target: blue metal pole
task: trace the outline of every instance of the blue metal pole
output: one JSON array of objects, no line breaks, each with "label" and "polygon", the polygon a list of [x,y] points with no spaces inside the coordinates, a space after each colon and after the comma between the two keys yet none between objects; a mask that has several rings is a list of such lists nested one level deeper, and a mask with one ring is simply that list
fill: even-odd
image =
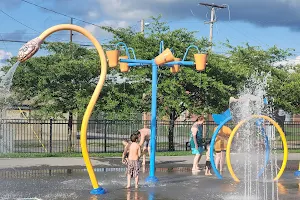
[{"label": "blue metal pole", "polygon": [[155,162],[156,144],[156,134],[157,134],[156,130],[157,120],[156,122],[157,110],[157,83],[158,71],[158,67],[155,63],[153,59],[152,61],[152,93],[151,112],[151,128],[150,147],[150,165],[149,176],[150,177],[146,178],[146,182],[156,183],[158,180],[155,176]]},{"label": "blue metal pole", "polygon": [[149,66],[149,64],[135,63],[128,63],[128,66],[131,67],[139,67],[144,66],[142,67]]},{"label": "blue metal pole", "polygon": [[219,172],[216,167],[214,156],[214,147],[216,138],[219,132],[224,125],[232,119],[231,115],[230,117],[229,117],[219,124],[217,128],[213,134],[211,139],[210,148],[210,156],[211,164],[212,168],[218,179],[222,179],[223,178],[221,174]]},{"label": "blue metal pole", "polygon": [[176,64],[186,66],[194,66],[195,64],[195,62],[193,61],[172,61],[174,62],[169,62],[165,64],[164,65],[164,66],[168,66],[171,67]]},{"label": "blue metal pole", "polygon": [[120,59],[120,62],[129,63],[139,63],[148,64],[152,64],[152,60],[142,60],[136,59],[138,60],[132,59]]},{"label": "blue metal pole", "polygon": [[185,61],[187,55],[190,48],[195,48],[198,52],[199,54],[200,52],[198,47],[194,45],[190,45],[186,50],[186,51],[182,60],[183,61]]},{"label": "blue metal pole", "polygon": [[148,195],[148,200],[154,200],[154,193],[152,192],[151,191]]},{"label": "blue metal pole", "polygon": [[265,152],[265,158],[264,167],[259,171],[258,176],[259,178],[262,175],[264,171],[268,164],[270,155],[270,149],[269,140],[264,128],[262,127],[261,129],[263,137],[264,135],[265,149],[266,147]]},{"label": "blue metal pole", "polygon": [[159,54],[161,54],[164,50],[164,41],[161,41],[160,43],[160,47]]},{"label": "blue metal pole", "polygon": [[[128,51],[131,50],[133,55],[133,59],[136,60],[136,57],[134,49],[131,47],[130,48],[129,46]],[[130,56],[129,59],[131,59]]]},{"label": "blue metal pole", "polygon": [[130,56],[127,45],[123,42],[118,42],[115,47],[117,50],[118,46],[123,45],[123,46],[125,49],[126,54],[128,57],[129,59],[130,57]]}]

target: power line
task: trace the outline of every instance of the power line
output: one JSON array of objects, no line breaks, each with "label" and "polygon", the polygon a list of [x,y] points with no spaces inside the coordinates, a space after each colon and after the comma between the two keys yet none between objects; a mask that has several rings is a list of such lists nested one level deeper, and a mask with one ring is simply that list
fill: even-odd
[{"label": "power line", "polygon": [[[27,43],[27,41],[19,40],[14,40],[0,39],[0,42],[16,43]],[[76,43],[79,45],[83,47],[92,47],[95,45],[91,44],[84,44]],[[215,53],[220,54],[228,54],[228,52],[224,51],[214,51]],[[100,44],[105,47],[105,46],[109,47],[107,46],[116,46],[113,44]]]},{"label": "power line", "polygon": [[[40,31],[35,30],[37,29],[32,28],[29,26],[16,19],[7,13],[0,9],[1,12],[10,18],[22,25],[38,33]],[[62,40],[60,39],[56,38],[59,40]]]},{"label": "power line", "polygon": [[48,8],[44,7],[38,5],[33,3],[26,0],[20,0],[24,2],[32,5],[46,10],[57,14],[60,15],[70,18],[72,18],[78,21],[84,22],[84,23],[96,26],[97,27],[101,28],[103,27],[96,24],[89,22],[88,22],[84,20],[80,19],[64,14]]},{"label": "power line", "polygon": [[36,32],[40,32],[30,27],[16,19],[2,10],[0,10],[1,12],[12,19],[20,24],[21,24],[26,27]]},{"label": "power line", "polygon": [[[7,34],[12,35],[17,35],[20,33],[14,32],[0,32],[0,34],[9,35]],[[35,35],[38,33],[32,33],[24,32],[26,33],[22,33],[22,35]],[[66,33],[55,33],[55,35],[65,35],[66,36],[70,34]]]},{"label": "power line", "polygon": [[235,30],[244,36],[248,39],[250,38],[251,39],[260,45],[264,45],[269,46],[269,45],[263,42],[259,39],[253,36],[254,35],[249,35],[244,32],[241,30],[236,28],[229,23],[227,25],[231,28]]},{"label": "power line", "polygon": [[[4,39],[0,39],[0,42],[4,42],[19,43],[26,43],[29,41],[19,40],[14,40]],[[91,46],[95,46],[92,44],[82,44],[78,43],[78,45],[83,46],[90,47]],[[103,46],[114,46],[114,44],[100,44]]]}]

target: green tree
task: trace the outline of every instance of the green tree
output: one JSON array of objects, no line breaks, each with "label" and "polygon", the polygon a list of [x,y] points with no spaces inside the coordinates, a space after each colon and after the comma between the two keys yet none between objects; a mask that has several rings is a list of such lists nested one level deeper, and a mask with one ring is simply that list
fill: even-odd
[{"label": "green tree", "polygon": [[[158,112],[159,116],[169,116],[170,125],[169,132],[169,150],[174,150],[174,122],[180,115],[184,111],[188,110],[190,113],[197,114],[217,112],[221,112],[228,108],[228,100],[230,96],[237,95],[239,90],[244,86],[245,82],[250,75],[254,73],[268,72],[272,70],[272,64],[286,58],[289,53],[275,47],[265,50],[258,47],[253,47],[248,45],[233,47],[228,42],[223,45],[229,50],[226,55],[209,54],[207,67],[205,72],[200,73],[191,67],[182,67],[179,73],[172,75],[167,67],[159,67],[158,94]],[[158,55],[159,43],[163,40],[166,47],[173,48],[175,57],[182,58],[185,50],[191,44],[198,46],[201,52],[207,52],[208,42],[205,38],[198,39],[194,32],[183,29],[170,30],[170,28],[165,22],[161,22],[161,15],[157,18],[151,18],[150,26],[146,30],[144,35],[135,31],[131,28],[118,28],[104,27],[104,29],[113,34],[114,38],[110,43],[114,44],[120,41],[124,42],[135,50],[138,59],[153,59]],[[141,111],[150,111],[151,83],[151,66],[148,67],[137,67],[131,68],[129,73],[125,73],[120,75],[133,81],[132,87],[136,94],[134,101]],[[188,55],[187,60],[193,60],[193,55],[196,51],[191,51]],[[146,98],[142,99],[144,93]]]},{"label": "green tree", "polygon": [[88,102],[96,84],[96,80],[99,75],[99,58],[95,51],[84,48],[74,44],[64,43],[48,43],[42,47],[50,53],[45,56],[34,57],[23,63],[21,63],[15,74],[13,81],[12,90],[16,95],[17,99],[21,102],[25,100],[31,100],[31,107],[35,108],[36,117],[43,118],[62,116],[63,113],[69,113],[69,124],[68,128],[69,142],[69,149],[72,145],[71,140],[72,129],[73,113],[81,115]]},{"label": "green tree", "polygon": [[300,113],[300,108],[299,104],[300,100],[300,89],[299,85],[300,81],[300,65],[297,65],[293,67],[286,67],[276,71],[277,72],[276,76],[274,75],[273,75],[269,85],[268,91],[270,95],[273,99],[274,108],[277,109],[281,108],[282,109],[293,114],[297,114]]},{"label": "green tree", "polygon": [[[221,79],[217,79],[214,74],[218,67],[217,66],[215,60],[220,61],[226,57],[212,54],[209,58],[208,65],[206,72],[199,73],[192,67],[181,67],[180,73],[174,74],[170,73],[169,67],[160,67],[158,78],[158,113],[160,117],[168,116],[170,122],[169,131],[169,150],[174,150],[174,122],[179,117],[182,112],[187,110],[191,113],[196,114],[201,114],[211,112],[216,112],[222,110],[227,103],[225,103],[235,89],[232,85],[223,83],[225,76]],[[201,52],[205,52],[209,42],[205,38],[198,39],[195,35],[196,32],[192,32],[185,29],[170,30],[170,28],[165,22],[161,22],[161,17],[152,19],[149,26],[144,35],[135,31],[131,28],[120,28],[116,29],[109,27],[104,27],[104,29],[113,34],[115,38],[110,42],[113,44],[121,41],[126,43],[130,47],[134,48],[136,54],[139,59],[154,59],[158,54],[160,41],[164,41],[164,46],[171,48],[174,52],[175,57],[182,58],[187,47],[193,44],[199,47]],[[147,67],[137,67],[131,68],[129,73],[120,74],[121,77],[124,77],[132,81],[131,86],[136,93],[134,101],[138,107],[137,109],[146,112],[150,111],[151,97],[151,66]],[[193,60],[193,54],[198,52],[192,49],[187,56],[187,60]],[[224,67],[227,74],[234,75]],[[146,94],[144,99],[142,94]],[[111,109],[116,110],[113,106]],[[214,64],[210,64],[211,60]]]},{"label": "green tree", "polygon": [[[228,108],[228,100],[230,96],[235,96],[243,86],[250,75],[259,72],[273,72],[275,79],[269,82],[272,84],[282,80],[283,70],[272,66],[275,62],[285,59],[289,53],[275,47],[265,50],[247,45],[234,47],[227,43],[223,46],[228,48],[228,53],[224,55],[210,53],[208,57],[208,64],[205,72],[198,72],[192,67],[181,67],[180,73],[172,74],[168,67],[159,67],[158,88],[158,113],[160,117],[168,116],[169,124],[169,150],[174,150],[174,122],[184,110],[194,114],[221,112]],[[74,112],[82,115],[94,89],[99,75],[99,58],[95,50],[83,48],[75,44],[63,43],[50,43],[43,46],[50,54],[45,56],[35,57],[22,64],[16,72],[13,82],[13,89],[20,101],[29,99],[33,102],[32,106],[39,109],[43,116],[53,117],[69,111],[70,121]],[[134,67],[127,73],[119,73],[119,69],[110,69],[108,78],[96,106],[94,114],[107,113],[107,118],[128,119],[133,112],[150,112],[151,96],[151,66],[148,67]],[[183,29],[171,30],[169,26],[159,18],[153,18],[144,35],[130,28],[120,28],[102,27],[113,35],[112,44],[122,41],[134,49],[138,59],[152,59],[159,54],[159,44],[163,39],[165,48],[172,48],[175,57],[182,58],[187,47],[192,44],[198,46],[201,52],[207,52],[208,42],[205,38],[198,39],[194,32]],[[193,60],[193,54],[197,52],[191,48],[186,60]]]}]

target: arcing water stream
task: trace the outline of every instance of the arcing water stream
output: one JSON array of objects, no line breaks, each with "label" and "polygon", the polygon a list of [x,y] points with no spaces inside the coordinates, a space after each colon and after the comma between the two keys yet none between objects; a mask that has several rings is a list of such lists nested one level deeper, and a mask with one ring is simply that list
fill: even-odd
[{"label": "arcing water stream", "polygon": [[7,128],[3,120],[6,118],[6,112],[10,102],[7,101],[7,99],[10,95],[10,89],[12,84],[13,76],[20,62],[18,60],[2,78],[0,84],[0,107],[1,111],[0,126],[0,154],[3,153],[8,153],[13,152],[14,144],[14,137],[13,133],[9,130]]}]

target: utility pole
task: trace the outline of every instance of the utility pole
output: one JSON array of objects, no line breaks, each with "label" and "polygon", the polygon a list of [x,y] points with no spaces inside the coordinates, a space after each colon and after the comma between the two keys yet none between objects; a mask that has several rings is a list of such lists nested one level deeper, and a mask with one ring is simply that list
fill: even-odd
[{"label": "utility pole", "polygon": [[140,27],[141,25],[140,30],[141,28],[141,33],[144,34],[144,31],[145,23],[143,18],[140,22],[141,22]]},{"label": "utility pole", "polygon": [[216,9],[222,9],[227,8],[227,5],[216,5],[212,3],[213,4],[205,3],[199,3],[199,5],[202,5],[208,7],[211,11],[211,18],[209,22],[205,22],[205,24],[210,24],[210,32],[209,39],[210,45],[210,49],[212,49],[213,32],[213,26],[216,21],[217,21],[216,18]]},{"label": "utility pole", "polygon": [[[70,50],[71,57],[73,57],[72,50],[72,42],[73,34],[71,29],[70,32],[70,48],[69,46]],[[73,18],[70,19],[70,24],[73,24]]]},{"label": "utility pole", "polygon": [[[70,30],[70,43],[72,43],[72,39],[73,33],[72,35],[72,30]],[[70,24],[73,24],[73,18],[71,18]]]},{"label": "utility pole", "polygon": [[[145,22],[144,19],[141,19],[140,24],[140,32],[144,35]],[[147,121],[147,113],[145,112],[143,112],[143,122],[144,128],[147,128],[146,119]],[[145,100],[146,96],[145,92],[144,94],[143,92],[143,98],[141,99]]]},{"label": "utility pole", "polygon": [[[72,151],[72,141],[73,125],[73,112],[69,111],[68,128],[68,147],[67,151],[70,152]],[[71,59],[73,59],[72,44],[72,38],[73,34],[71,29],[70,31],[70,47],[69,47],[70,49]],[[73,19],[71,16],[70,24],[73,24]]]}]

